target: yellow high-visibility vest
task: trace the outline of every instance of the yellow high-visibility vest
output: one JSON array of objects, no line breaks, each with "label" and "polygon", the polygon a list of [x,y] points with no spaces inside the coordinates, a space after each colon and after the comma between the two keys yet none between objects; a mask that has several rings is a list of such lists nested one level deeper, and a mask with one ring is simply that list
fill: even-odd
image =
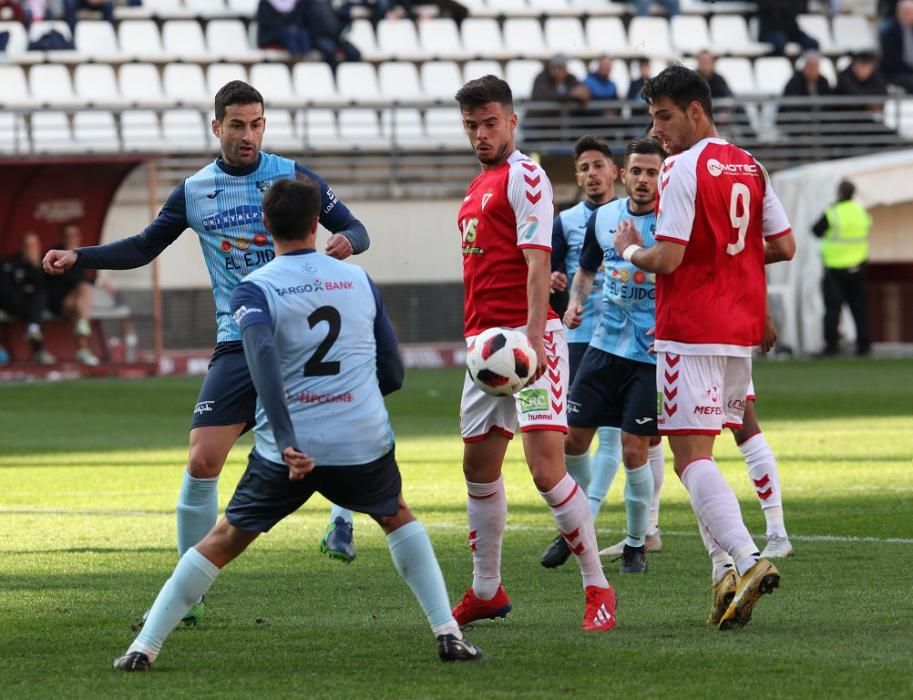
[{"label": "yellow high-visibility vest", "polygon": [[854,200],[846,200],[835,204],[828,208],[825,213],[829,226],[823,237],[821,250],[824,266],[828,268],[844,269],[856,266],[866,261],[869,255],[869,233],[872,223],[871,217],[864,207]]}]

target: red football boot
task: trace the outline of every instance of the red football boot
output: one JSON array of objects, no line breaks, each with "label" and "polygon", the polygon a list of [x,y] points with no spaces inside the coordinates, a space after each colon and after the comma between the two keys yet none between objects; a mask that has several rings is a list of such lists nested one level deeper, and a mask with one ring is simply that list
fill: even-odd
[{"label": "red football boot", "polygon": [[481,619],[493,619],[497,617],[504,618],[512,608],[512,603],[500,583],[497,591],[491,600],[482,600],[474,594],[472,587],[467,590],[461,602],[453,608],[452,613],[457,623],[462,626]]},{"label": "red football boot", "polygon": [[613,587],[603,588],[595,586],[586,586],[586,604],[583,622],[583,631],[608,631],[614,628],[616,623],[615,611],[616,607],[616,595]]}]

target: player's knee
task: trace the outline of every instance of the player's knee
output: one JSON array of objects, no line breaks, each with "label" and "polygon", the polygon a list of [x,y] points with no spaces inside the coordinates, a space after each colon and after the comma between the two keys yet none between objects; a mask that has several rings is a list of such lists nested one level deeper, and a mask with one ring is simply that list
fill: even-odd
[{"label": "player's knee", "polygon": [[591,437],[571,429],[565,437],[564,446],[564,453],[570,455],[580,455],[586,453],[590,447]]},{"label": "player's knee", "polygon": [[199,448],[200,449],[192,449],[188,460],[187,471],[193,478],[213,478],[220,475],[224,462],[224,458],[220,453],[216,451]]},{"label": "player's knee", "polygon": [[623,446],[622,456],[625,467],[629,469],[635,469],[645,464],[648,458],[648,444],[645,440],[643,444],[629,445]]}]

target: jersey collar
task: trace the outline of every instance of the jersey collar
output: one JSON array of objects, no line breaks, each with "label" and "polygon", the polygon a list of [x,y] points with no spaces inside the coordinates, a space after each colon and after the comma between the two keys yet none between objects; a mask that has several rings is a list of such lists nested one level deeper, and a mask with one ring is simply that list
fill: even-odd
[{"label": "jersey collar", "polygon": [[292,251],[283,254],[283,256],[295,256],[316,253],[316,249],[310,248],[311,249],[305,248]]},{"label": "jersey collar", "polygon": [[256,171],[260,166],[262,159],[262,151],[258,156],[256,163],[249,166],[233,166],[224,161],[222,157],[217,158],[216,163],[217,167],[228,175],[235,176],[244,176],[249,175]]}]

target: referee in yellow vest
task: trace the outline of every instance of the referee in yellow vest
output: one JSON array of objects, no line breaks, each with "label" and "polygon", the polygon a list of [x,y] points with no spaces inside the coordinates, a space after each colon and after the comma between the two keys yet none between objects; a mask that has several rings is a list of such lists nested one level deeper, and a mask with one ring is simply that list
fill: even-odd
[{"label": "referee in yellow vest", "polygon": [[814,235],[822,239],[821,250],[824,268],[823,292],[825,309],[824,323],[825,355],[837,355],[839,351],[839,323],[841,310],[844,303],[848,304],[856,327],[857,344],[856,355],[864,356],[870,353],[870,338],[868,326],[866,279],[869,253],[869,234],[872,223],[871,217],[864,207],[854,200],[855,186],[847,181],[840,181],[837,191],[837,202],[828,208],[812,228]]}]

